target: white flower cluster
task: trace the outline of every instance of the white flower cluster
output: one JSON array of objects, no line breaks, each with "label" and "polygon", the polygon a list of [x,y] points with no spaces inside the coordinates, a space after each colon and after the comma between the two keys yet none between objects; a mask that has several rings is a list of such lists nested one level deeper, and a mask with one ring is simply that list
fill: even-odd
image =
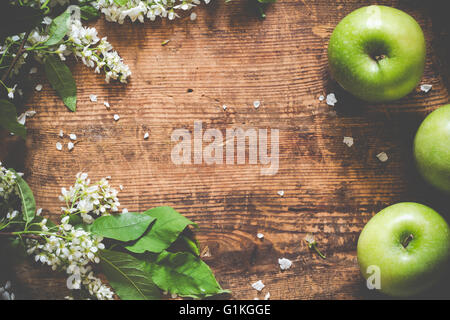
[{"label": "white flower cluster", "polygon": [[113,299],[113,293],[111,289],[102,283],[100,279],[94,276],[90,263],[99,263],[98,251],[105,248],[102,242],[103,238],[92,234],[81,229],[75,229],[69,222],[69,216],[65,216],[61,221],[61,225],[57,226],[55,231],[49,232],[47,225],[47,219],[43,219],[40,223],[42,230],[41,236],[45,242],[32,239],[27,239],[27,254],[35,254],[35,260],[48,265],[54,270],[65,270],[69,276],[67,280],[67,287],[70,289],[81,289],[82,284],[90,293],[100,300]]},{"label": "white flower cluster", "polygon": [[0,161],[0,199],[2,199],[6,202],[10,197],[12,195],[18,195],[18,191],[16,187],[16,174],[11,170],[9,170],[2,166],[2,164]]},{"label": "white flower cluster", "polygon": [[[87,66],[91,68],[95,68],[95,72],[100,73],[103,69],[106,75],[105,80],[109,83],[111,79],[118,80],[123,83],[126,83],[128,78],[131,74],[129,67],[123,63],[123,60],[108,41],[106,37],[99,38],[97,30],[92,27],[84,27],[79,20],[72,18],[70,26],[67,35],[67,39],[45,51],[35,50],[35,57],[38,62],[43,63],[45,56],[51,51],[59,56],[62,61],[66,60],[66,56],[73,54],[83,62]],[[30,34],[25,49],[45,42],[50,36],[43,31],[36,27]],[[51,19],[46,17],[48,21],[45,24],[51,23]]]},{"label": "white flower cluster", "polygon": [[[114,0],[99,0],[95,3],[98,8],[105,16],[106,20],[122,24],[127,17],[133,22],[137,21],[144,22],[145,17],[153,21],[158,17],[165,18],[172,20],[179,16],[176,12],[177,10],[186,11],[200,4],[202,0],[129,0],[125,6],[118,6]],[[204,0],[207,5],[211,0]]]},{"label": "white flower cluster", "polygon": [[15,300],[15,295],[12,291],[11,286],[11,281],[8,280],[4,286],[0,287],[0,300]]},{"label": "white flower cluster", "polygon": [[115,50],[114,52],[112,45],[108,42],[106,37],[99,39],[96,28],[92,28],[83,27],[79,20],[73,19],[68,34],[68,41],[67,46],[63,44],[58,48],[58,54],[62,57],[72,51],[76,56],[80,58],[85,65],[91,68],[95,68],[95,73],[100,73],[101,69],[105,70],[106,76],[105,80],[109,83],[110,79],[118,80],[123,83],[127,83],[127,78],[132,74],[127,64],[124,64],[122,59]]},{"label": "white flower cluster", "polygon": [[78,173],[76,176],[77,179],[74,185],[68,191],[66,188],[62,188],[62,195],[58,198],[66,203],[66,207],[62,207],[63,213],[69,215],[80,214],[84,222],[89,224],[93,222],[94,218],[91,214],[98,216],[109,215],[114,212],[118,212],[118,208],[120,205],[117,195],[118,191],[110,186],[108,180],[104,178],[92,185],[91,185],[87,173]]}]

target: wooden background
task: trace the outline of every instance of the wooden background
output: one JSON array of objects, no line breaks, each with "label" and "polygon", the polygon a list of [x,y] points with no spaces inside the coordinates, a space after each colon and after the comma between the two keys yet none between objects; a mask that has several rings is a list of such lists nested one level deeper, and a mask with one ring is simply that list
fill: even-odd
[{"label": "wooden background", "polygon": [[[356,245],[359,233],[367,221],[382,208],[400,201],[415,201],[430,205],[448,218],[448,199],[425,186],[415,171],[411,154],[411,145],[414,134],[423,117],[436,108],[449,102],[448,75],[449,36],[444,14],[440,17],[445,1],[377,1],[281,0],[267,9],[267,19],[260,20],[248,2],[215,0],[210,5],[197,8],[198,20],[190,21],[189,16],[172,22],[164,21],[120,25],[106,22],[103,18],[94,23],[102,37],[106,35],[133,72],[129,85],[105,84],[104,77],[78,63],[72,68],[78,87],[78,111],[69,113],[43,76],[34,81],[44,84],[43,91],[34,93],[26,105],[39,113],[27,122],[29,132],[26,144],[4,135],[0,143],[1,159],[11,166],[22,168],[44,214],[56,218],[62,205],[57,198],[61,187],[70,187],[77,172],[85,171],[94,179],[110,175],[114,186],[124,185],[124,189],[119,195],[122,207],[132,211],[142,211],[155,206],[169,205],[199,224],[197,235],[202,248],[208,246],[211,256],[203,258],[212,268],[222,286],[231,290],[233,299],[252,299],[270,292],[272,299],[342,299],[379,298],[366,290],[357,266]],[[422,83],[430,83],[434,88],[427,95],[418,91],[392,104],[370,106],[353,98],[338,88],[329,76],[326,50],[330,34],[341,18],[367,3],[388,4],[404,10],[416,18],[426,34],[428,52],[426,70]],[[170,159],[172,130],[179,128],[193,129],[194,120],[202,120],[204,128],[271,128],[280,130],[280,161],[278,175],[260,176],[260,165],[174,165]],[[24,267],[16,271],[19,284],[28,298],[63,298],[66,294],[64,276],[54,274],[49,269]],[[56,151],[59,129],[78,135],[77,144],[72,151]],[[327,258],[323,260],[309,250],[303,240],[307,232],[314,235]],[[317,97],[334,91],[338,100],[336,107],[328,106]],[[291,258],[294,266],[282,273],[276,260],[281,257]],[[250,285],[260,279],[267,286],[259,295]],[[424,297],[449,297],[448,291],[434,290]],[[355,144],[349,149],[342,141],[344,136],[353,136]],[[384,150],[390,159],[382,164],[375,156]],[[98,103],[90,102],[89,94],[98,95]],[[258,110],[252,106],[254,100],[262,101]],[[262,241],[256,237],[258,231],[266,235]],[[103,100],[111,104],[110,112],[103,105]],[[146,130],[151,134],[148,140],[142,139]],[[117,123],[112,118],[116,112],[121,118]],[[161,47],[161,42],[168,39],[170,43]],[[283,198],[276,193],[284,189]]]}]

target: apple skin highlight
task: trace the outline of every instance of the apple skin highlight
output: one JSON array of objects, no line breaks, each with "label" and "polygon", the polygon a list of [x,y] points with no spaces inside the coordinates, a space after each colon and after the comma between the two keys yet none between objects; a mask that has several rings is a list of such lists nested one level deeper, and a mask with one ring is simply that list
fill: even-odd
[{"label": "apple skin highlight", "polygon": [[430,288],[442,277],[448,265],[450,250],[450,229],[445,220],[434,210],[424,205],[411,202],[404,202],[387,207],[371,218],[362,231],[359,238],[357,248],[357,255],[361,273],[365,279],[372,275],[367,273],[369,266],[377,266],[380,271],[380,292],[395,297],[407,297],[416,295]]},{"label": "apple skin highlight", "polygon": [[450,194],[450,104],[440,107],[427,116],[420,126],[416,134],[414,141],[414,156],[417,168],[424,179],[431,185],[439,190]]},{"label": "apple skin highlight", "polygon": [[358,9],[349,14],[337,25],[330,38],[328,49],[328,57],[330,69],[332,76],[344,89],[360,99],[370,102],[386,102],[399,99],[407,95],[417,86],[421,79],[424,71],[426,52],[426,45],[424,35],[420,26],[411,16],[400,10],[385,6],[372,5]]}]

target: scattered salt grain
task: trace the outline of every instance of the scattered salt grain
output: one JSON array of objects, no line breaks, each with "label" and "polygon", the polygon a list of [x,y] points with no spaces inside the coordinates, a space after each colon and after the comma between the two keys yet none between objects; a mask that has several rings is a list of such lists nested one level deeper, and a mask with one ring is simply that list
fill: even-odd
[{"label": "scattered salt grain", "polygon": [[318,101],[324,101],[325,99],[326,98],[322,95],[320,95],[318,99],[320,100]]},{"label": "scattered salt grain", "polygon": [[278,195],[282,197],[283,195],[284,197],[284,190],[279,190],[277,193]]},{"label": "scattered salt grain", "polygon": [[91,102],[97,102],[97,95],[91,94],[90,93],[90,97],[89,95]]},{"label": "scattered salt grain", "polygon": [[258,109],[261,103],[259,103],[261,102],[257,100],[253,102],[253,104],[254,108]]},{"label": "scattered salt grain", "polygon": [[76,140],[77,138],[76,134],[69,134],[69,138],[72,140]]},{"label": "scattered salt grain", "polygon": [[426,93],[427,93],[432,89],[432,85],[428,84],[424,84],[420,86],[420,90]]},{"label": "scattered salt grain", "polygon": [[62,150],[62,144],[59,142],[57,142],[56,145],[56,149],[60,151]]},{"label": "scattered salt grain", "polygon": [[226,110],[228,108],[226,107],[228,106],[224,105],[222,106],[223,110]]},{"label": "scattered salt grain", "polygon": [[351,137],[345,137],[344,135],[343,143],[347,145],[348,147],[352,147],[352,146],[354,143],[354,139]]},{"label": "scattered salt grain", "polygon": [[292,265],[292,261],[286,258],[279,258],[278,261],[281,270],[285,270],[289,269]]},{"label": "scattered salt grain", "polygon": [[261,280],[258,280],[258,281],[254,283],[251,285],[255,290],[260,291],[265,287],[265,286]]},{"label": "scattered salt grain", "polygon": [[197,15],[194,11],[192,14],[191,12],[190,18],[192,21],[196,20],[197,16]]},{"label": "scattered salt grain", "polygon": [[59,137],[63,138],[64,134],[62,128],[59,132]]},{"label": "scattered salt grain", "polygon": [[269,300],[270,298],[270,292],[267,292],[264,298],[264,300]]},{"label": "scattered salt grain", "polygon": [[388,157],[386,153],[384,152],[382,152],[376,155],[376,157],[382,162],[386,162],[388,159]]},{"label": "scattered salt grain", "polygon": [[334,106],[337,102],[337,100],[334,93],[331,93],[327,95],[326,99],[326,103],[330,106]]},{"label": "scattered salt grain", "polygon": [[264,238],[264,234],[260,233],[257,233],[257,238],[262,239]]},{"label": "scattered salt grain", "polygon": [[74,148],[74,144],[71,142],[69,142],[67,146],[69,151],[73,149]]},{"label": "scattered salt grain", "polygon": [[29,74],[33,74],[37,73],[37,68],[36,67],[32,67],[29,72]]},{"label": "scattered salt grain", "polygon": [[37,209],[36,214],[36,216],[40,216],[42,212],[42,210],[44,209],[41,208]]},{"label": "scattered salt grain", "polygon": [[120,117],[118,114],[114,114],[114,120],[117,121],[121,118]]},{"label": "scattered salt grain", "polygon": [[105,103],[103,103],[108,110],[110,107],[110,106],[109,102],[105,101],[103,102]]},{"label": "scattered salt grain", "polygon": [[147,131],[144,135],[144,139],[148,139],[149,138],[149,134]]},{"label": "scattered salt grain", "polygon": [[43,86],[41,85],[43,84],[37,84],[35,88],[36,91],[41,91]]}]

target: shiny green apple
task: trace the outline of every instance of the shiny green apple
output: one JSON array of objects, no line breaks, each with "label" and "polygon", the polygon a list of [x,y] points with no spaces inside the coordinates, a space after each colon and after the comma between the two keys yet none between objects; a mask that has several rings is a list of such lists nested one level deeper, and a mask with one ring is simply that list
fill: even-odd
[{"label": "shiny green apple", "polygon": [[328,56],[331,73],[333,77],[343,88],[362,100],[373,102],[386,102],[402,98],[413,90],[419,82],[423,74],[426,54],[426,45],[422,30],[418,23],[408,14],[395,8],[384,6],[372,5],[357,9],[345,17],[337,26],[331,36],[328,48]]},{"label": "shiny green apple", "polygon": [[379,283],[381,292],[396,297],[405,297],[415,295],[424,291],[434,285],[442,276],[446,269],[450,251],[450,229],[445,220],[434,210],[424,205],[410,202],[404,202],[387,207],[371,218],[360,234],[357,247],[357,254],[361,272],[366,279],[374,275],[372,265],[379,269]]},{"label": "shiny green apple", "polygon": [[419,171],[425,180],[438,189],[445,192],[450,193],[450,105],[446,105],[437,109],[427,116],[420,126],[416,134],[414,142],[414,155],[417,167]]}]

